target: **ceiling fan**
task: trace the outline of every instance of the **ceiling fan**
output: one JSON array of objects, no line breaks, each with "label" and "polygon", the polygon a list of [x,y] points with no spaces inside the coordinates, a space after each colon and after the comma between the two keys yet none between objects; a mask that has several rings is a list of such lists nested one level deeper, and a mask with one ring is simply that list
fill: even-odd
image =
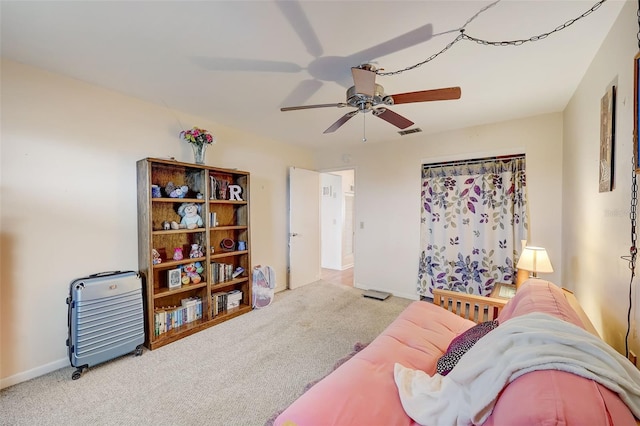
[{"label": "ceiling fan", "polygon": [[354,116],[359,113],[366,113],[370,112],[375,116],[382,119],[399,128],[404,129],[414,124],[412,121],[390,110],[387,106],[399,104],[431,101],[459,99],[461,95],[461,87],[453,87],[404,93],[392,95],[385,94],[382,86],[375,83],[376,69],[373,64],[365,64],[351,68],[354,84],[346,93],[346,102],[286,107],[280,108],[283,112],[296,110],[331,107],[352,107],[356,109],[345,114],[322,133],[330,133],[334,132]]}]

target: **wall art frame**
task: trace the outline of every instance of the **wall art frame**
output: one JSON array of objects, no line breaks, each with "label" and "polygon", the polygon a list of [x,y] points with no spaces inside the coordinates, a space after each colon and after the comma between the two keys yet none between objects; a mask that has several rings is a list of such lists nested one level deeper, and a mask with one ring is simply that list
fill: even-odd
[{"label": "wall art frame", "polygon": [[635,165],[634,165],[636,173],[640,173],[640,145],[638,140],[640,121],[640,108],[639,104],[640,100],[640,52],[638,52],[634,58],[634,72],[633,74],[634,78],[634,123],[633,132],[634,158]]},{"label": "wall art frame", "polygon": [[608,192],[614,190],[614,162],[615,132],[615,108],[616,88],[615,84],[611,84],[607,89],[601,100],[600,125],[600,138],[599,179],[599,192]]}]

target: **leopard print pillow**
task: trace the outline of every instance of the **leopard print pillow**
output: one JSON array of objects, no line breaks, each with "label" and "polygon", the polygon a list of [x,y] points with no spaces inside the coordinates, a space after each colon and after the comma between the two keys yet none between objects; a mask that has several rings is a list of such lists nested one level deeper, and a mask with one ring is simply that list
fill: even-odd
[{"label": "leopard print pillow", "polygon": [[498,320],[494,320],[492,321],[482,322],[472,327],[452,340],[446,352],[437,362],[436,372],[445,377],[456,365],[462,356],[481,338],[489,332],[498,326]]}]

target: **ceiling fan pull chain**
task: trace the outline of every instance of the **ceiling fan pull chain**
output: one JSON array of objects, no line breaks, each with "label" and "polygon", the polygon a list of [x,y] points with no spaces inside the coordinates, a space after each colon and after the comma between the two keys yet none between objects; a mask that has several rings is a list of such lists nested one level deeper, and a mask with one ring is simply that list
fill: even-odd
[{"label": "ceiling fan pull chain", "polygon": [[363,136],[362,141],[363,143],[367,141],[366,136],[366,114],[362,114],[363,118]]}]

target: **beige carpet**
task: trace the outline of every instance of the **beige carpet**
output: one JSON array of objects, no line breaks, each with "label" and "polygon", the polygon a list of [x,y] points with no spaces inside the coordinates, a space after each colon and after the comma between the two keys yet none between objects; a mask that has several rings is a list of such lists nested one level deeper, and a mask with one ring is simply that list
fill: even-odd
[{"label": "beige carpet", "polygon": [[306,384],[330,372],[337,361],[350,353],[357,342],[369,343],[412,301],[394,297],[381,301],[362,297],[361,290],[321,281],[298,289],[277,294],[272,306],[257,310],[154,351],[145,351],[141,357],[126,356],[90,369],[80,380],[71,381],[72,366],[0,391],[0,425],[251,425],[262,426],[276,412],[287,406],[301,394]]}]

